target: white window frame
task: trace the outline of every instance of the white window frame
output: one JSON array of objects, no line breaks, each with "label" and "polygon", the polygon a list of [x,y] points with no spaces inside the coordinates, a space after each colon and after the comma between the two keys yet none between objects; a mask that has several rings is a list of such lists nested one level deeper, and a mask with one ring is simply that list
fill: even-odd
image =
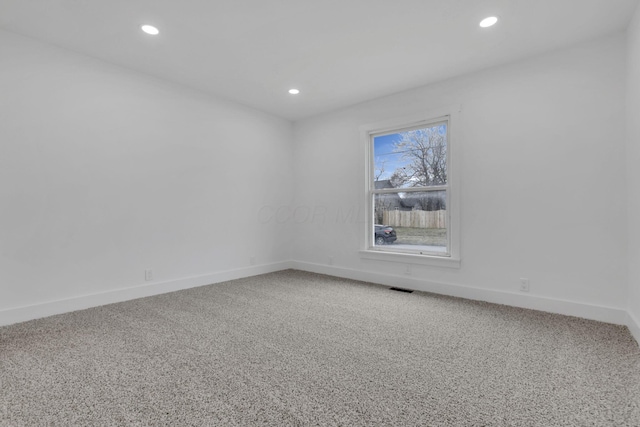
[{"label": "white window frame", "polygon": [[[429,111],[408,117],[399,118],[363,125],[360,129],[363,151],[365,178],[363,207],[366,217],[362,229],[360,257],[364,258],[390,262],[398,262],[443,267],[459,268],[461,264],[460,249],[460,201],[459,160],[458,148],[460,144],[459,119],[461,111],[461,106],[458,105]],[[389,246],[374,245],[374,194],[388,192],[398,192],[398,190],[381,191],[373,189],[374,166],[373,137],[414,128],[426,127],[445,120],[448,124],[447,157],[447,185],[428,188],[446,190],[448,230],[447,234],[449,251],[445,254],[422,253],[418,250],[414,251],[402,251]],[[425,191],[424,187],[417,189],[406,189],[406,192]]]}]

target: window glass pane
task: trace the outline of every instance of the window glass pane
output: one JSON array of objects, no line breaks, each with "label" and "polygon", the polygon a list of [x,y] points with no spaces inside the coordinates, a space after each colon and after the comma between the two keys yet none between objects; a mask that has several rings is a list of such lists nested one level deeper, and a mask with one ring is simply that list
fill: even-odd
[{"label": "window glass pane", "polygon": [[377,136],[373,138],[374,173],[375,189],[388,188],[402,188],[443,185],[447,185],[447,122],[442,122],[427,127],[390,134]]},{"label": "window glass pane", "polygon": [[380,194],[374,194],[374,246],[387,246],[387,249],[417,251],[427,253],[448,253],[446,191],[432,191],[430,192],[404,192]]}]

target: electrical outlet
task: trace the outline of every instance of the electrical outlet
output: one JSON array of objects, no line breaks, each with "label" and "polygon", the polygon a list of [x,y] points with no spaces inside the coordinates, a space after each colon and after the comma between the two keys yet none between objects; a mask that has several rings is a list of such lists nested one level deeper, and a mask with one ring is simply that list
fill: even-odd
[{"label": "electrical outlet", "polygon": [[333,265],[333,256],[329,256],[328,259],[328,265]]},{"label": "electrical outlet", "polygon": [[525,292],[529,292],[530,288],[530,283],[528,278],[520,278],[520,291]]},{"label": "electrical outlet", "polygon": [[411,275],[412,273],[411,265],[409,264],[408,263],[405,267],[405,275]]},{"label": "electrical outlet", "polygon": [[153,278],[153,273],[152,269],[146,269],[145,272],[145,280],[147,281],[151,281]]}]

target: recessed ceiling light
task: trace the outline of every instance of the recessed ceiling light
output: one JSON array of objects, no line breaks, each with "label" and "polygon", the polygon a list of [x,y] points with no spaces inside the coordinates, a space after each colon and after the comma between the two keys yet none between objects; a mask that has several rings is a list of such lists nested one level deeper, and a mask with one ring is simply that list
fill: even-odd
[{"label": "recessed ceiling light", "polygon": [[490,27],[497,23],[498,19],[497,17],[493,16],[492,17],[488,17],[482,20],[479,25],[484,28]]},{"label": "recessed ceiling light", "polygon": [[145,33],[152,35],[157,35],[159,34],[159,30],[155,27],[151,25],[142,25],[141,28]]},{"label": "recessed ceiling light", "polygon": [[301,92],[297,89],[293,88],[288,91],[290,93],[288,94],[296,95],[300,93]]}]

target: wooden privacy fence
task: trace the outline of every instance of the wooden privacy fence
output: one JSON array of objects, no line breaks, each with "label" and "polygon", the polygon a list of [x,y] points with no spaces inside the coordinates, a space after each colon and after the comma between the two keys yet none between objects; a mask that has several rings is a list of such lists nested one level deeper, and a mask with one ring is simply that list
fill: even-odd
[{"label": "wooden privacy fence", "polygon": [[395,227],[429,228],[446,228],[446,210],[432,211],[412,210],[414,211],[385,210],[383,213],[383,224]]}]

